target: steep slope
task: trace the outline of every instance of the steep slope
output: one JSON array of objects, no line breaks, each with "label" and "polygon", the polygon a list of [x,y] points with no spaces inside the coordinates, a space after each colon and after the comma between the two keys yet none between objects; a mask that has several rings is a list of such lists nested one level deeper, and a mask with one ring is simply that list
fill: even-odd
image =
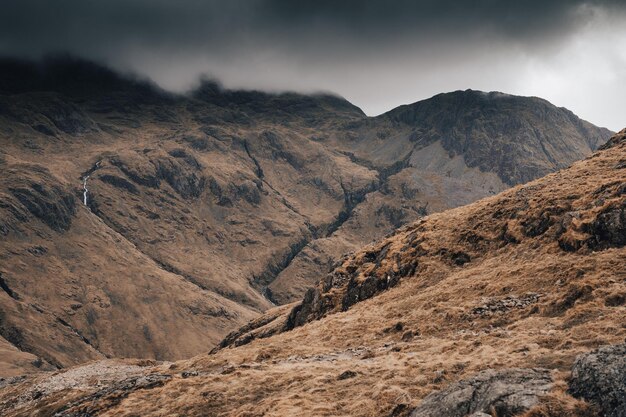
[{"label": "steep slope", "polygon": [[[345,254],[422,215],[465,204],[510,186],[497,170],[464,161],[464,151],[473,156],[492,142],[518,141],[525,153],[494,152],[494,160],[523,172],[536,153],[550,156],[556,162],[543,168],[550,171],[584,156],[608,131],[588,125],[578,119],[557,118],[563,111],[545,103],[549,115],[544,119],[531,117],[517,108],[501,114],[498,108],[481,117],[478,127],[494,119],[517,117],[542,135],[539,143],[520,135],[470,136],[461,153],[452,154],[445,149],[446,133],[415,135],[427,122],[397,121],[390,115],[370,119],[348,101],[329,95],[272,94],[224,90],[209,81],[187,95],[171,95],[144,81],[125,77],[92,63],[64,58],[39,63],[3,61],[0,89],[0,257],[0,273],[7,290],[0,294],[0,336],[23,353],[36,355],[35,364],[60,367],[102,357],[140,357],[173,360],[206,351],[227,334],[275,305],[298,299]],[[549,127],[556,122],[568,134],[577,124],[587,126],[565,139]],[[454,93],[448,96],[472,115],[477,104],[465,103]],[[514,99],[534,109],[534,99]],[[443,106],[433,117],[438,120],[448,110]],[[524,174],[527,179],[543,171],[535,170]],[[554,146],[566,140],[569,146]]]},{"label": "steep slope", "polygon": [[610,133],[578,118],[566,109],[558,108],[539,98],[468,90],[438,95],[430,99],[400,107],[378,117],[350,123],[347,130],[331,137],[328,141],[351,159],[379,171],[379,187],[364,198],[354,209],[349,219],[330,236],[311,242],[282,274],[269,286],[278,301],[287,302],[299,299],[302,290],[316,282],[337,259],[335,254],[352,251],[424,215],[460,206],[497,193],[513,185],[526,182],[567,166],[587,156],[608,138]]},{"label": "steep slope", "polygon": [[[430,215],[349,257],[293,307],[284,306],[257,322],[253,343],[175,363],[102,361],[64,371],[8,381],[0,391],[0,408],[6,416],[61,412],[68,415],[326,415],[367,416],[432,415],[438,403],[453,404],[475,389],[470,410],[494,392],[487,387],[496,386],[502,396],[497,405],[518,413],[535,406],[527,416],[594,415],[593,407],[563,392],[575,356],[601,345],[623,342],[626,331],[626,128],[592,157],[556,173],[464,207]],[[587,355],[577,362],[576,378],[598,362]],[[595,355],[623,353],[621,347],[596,351]],[[445,409],[447,415],[464,415],[461,405],[457,414]]]},{"label": "steep slope", "polygon": [[[6,238],[2,243],[2,317],[1,328],[3,337],[20,349],[37,355],[41,362],[60,367],[97,358],[116,356],[132,356],[142,350],[150,357],[179,357],[193,354],[216,338],[215,329],[225,329],[256,316],[241,305],[197,286],[181,276],[167,271],[78,202],[64,182],[40,165],[18,163],[8,160],[2,170],[2,223],[1,228]],[[182,343],[170,344],[168,340],[173,336],[179,337]]]}]

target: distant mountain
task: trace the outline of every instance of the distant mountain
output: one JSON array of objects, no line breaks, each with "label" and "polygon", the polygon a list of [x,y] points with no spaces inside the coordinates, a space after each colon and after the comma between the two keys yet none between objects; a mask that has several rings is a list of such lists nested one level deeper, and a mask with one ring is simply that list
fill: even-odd
[{"label": "distant mountain", "polygon": [[336,150],[350,157],[353,162],[370,168],[378,172],[378,184],[362,193],[350,196],[352,208],[349,218],[331,236],[311,242],[278,277],[269,287],[280,302],[295,301],[305,287],[318,280],[332,262],[337,259],[336,254],[352,251],[400,226],[425,214],[460,206],[565,167],[589,154],[608,139],[611,132],[582,120],[566,109],[559,108],[540,98],[515,96],[494,92],[490,93],[468,90],[437,95],[433,98],[397,108],[376,118],[369,118],[350,123],[326,142]]},{"label": "distant mountain", "polygon": [[414,129],[414,139],[420,140],[439,139],[443,147],[452,155],[462,155],[469,167],[478,167],[482,171],[495,172],[507,185],[514,185],[534,179],[554,170],[568,166],[572,160],[579,159],[605,142],[610,132],[606,129],[601,129],[577,117],[569,110],[556,107],[545,100],[534,97],[521,97],[496,92],[486,93],[478,91],[467,90],[446,94],[439,94],[431,99],[394,109],[381,117],[389,120],[393,124],[404,124]]},{"label": "distant mountain", "polygon": [[9,60],[0,61],[0,280],[0,348],[11,354],[0,370],[5,376],[39,368],[61,367],[104,357],[137,357],[173,360],[208,351],[228,333],[275,305],[297,300],[348,253],[424,215],[463,205],[563,167],[590,154],[610,133],[542,100],[468,91],[445,94],[371,118],[342,98],[330,95],[268,94],[263,92],[226,90],[209,81],[187,95],[172,95],[143,80],[123,76],[98,65],[72,58],[57,58],[39,63]]},{"label": "distant mountain", "polygon": [[596,154],[563,170],[474,203],[417,220],[346,258],[296,304],[275,308],[232,335],[218,351],[175,363],[132,360],[104,360],[57,372],[7,380],[0,385],[0,412],[8,416],[47,414],[56,415],[269,415],[454,417],[489,413],[504,416],[620,416],[626,405],[624,396],[626,309],[626,128]]}]

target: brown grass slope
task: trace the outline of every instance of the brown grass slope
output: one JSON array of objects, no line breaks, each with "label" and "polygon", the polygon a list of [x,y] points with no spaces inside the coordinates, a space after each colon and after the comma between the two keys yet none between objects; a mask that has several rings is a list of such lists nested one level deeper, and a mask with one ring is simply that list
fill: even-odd
[{"label": "brown grass slope", "polygon": [[190,415],[277,416],[293,415],[364,416],[396,415],[411,409],[429,393],[486,368],[539,367],[550,369],[557,388],[531,415],[575,414],[583,405],[560,391],[575,356],[600,345],[624,341],[626,329],[626,129],[593,156],[559,172],[467,206],[426,217],[347,258],[297,305],[284,307],[258,321],[249,344],[175,363],[102,361],[64,371],[6,382],[0,393],[0,408],[4,415],[50,415],[57,412],[67,415]]}]

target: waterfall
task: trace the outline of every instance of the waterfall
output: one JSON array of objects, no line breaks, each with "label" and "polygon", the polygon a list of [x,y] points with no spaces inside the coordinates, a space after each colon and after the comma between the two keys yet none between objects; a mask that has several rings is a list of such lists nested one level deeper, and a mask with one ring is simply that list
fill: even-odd
[{"label": "waterfall", "polygon": [[84,171],[84,176],[82,177],[83,183],[83,202],[86,207],[90,210],[89,206],[88,205],[88,193],[89,191],[87,186],[87,182],[93,172],[99,168],[102,161],[103,160],[100,160],[96,162],[92,168],[85,172]]},{"label": "waterfall", "polygon": [[87,180],[89,179],[89,175],[88,175],[83,178],[83,199],[84,205],[88,207],[88,195]]}]

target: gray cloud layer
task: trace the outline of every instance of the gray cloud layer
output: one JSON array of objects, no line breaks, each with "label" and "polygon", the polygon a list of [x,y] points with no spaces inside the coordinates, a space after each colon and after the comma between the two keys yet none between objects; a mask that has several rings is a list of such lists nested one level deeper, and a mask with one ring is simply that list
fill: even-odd
[{"label": "gray cloud layer", "polygon": [[392,0],[383,1],[329,0],[226,0],[222,1],[178,0],[4,0],[0,17],[0,53],[32,57],[55,51],[65,51],[103,61],[115,67],[145,74],[166,88],[181,90],[191,87],[200,74],[206,73],[222,80],[227,86],[278,90],[293,89],[302,91],[331,90],[341,94],[373,114],[444,91],[462,88],[490,89],[545,97],[557,104],[566,106],[593,122],[617,129],[626,124],[623,105],[615,98],[626,95],[626,29],[622,28],[626,10],[624,1],[598,1]]}]

